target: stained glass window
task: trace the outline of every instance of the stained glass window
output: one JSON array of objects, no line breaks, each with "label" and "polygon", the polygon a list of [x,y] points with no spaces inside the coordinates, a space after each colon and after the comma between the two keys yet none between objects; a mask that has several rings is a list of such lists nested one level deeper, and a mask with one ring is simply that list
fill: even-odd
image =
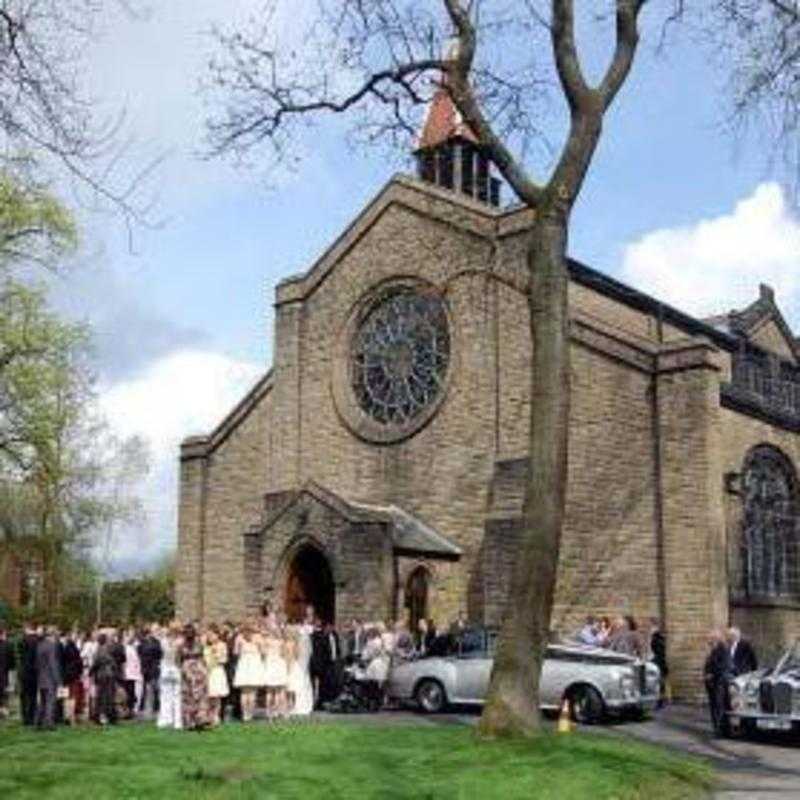
[{"label": "stained glass window", "polygon": [[782,453],[773,447],[762,445],[754,449],[748,457],[742,477],[742,486],[744,509],[742,553],[746,594],[765,597],[796,596],[800,593],[800,577],[798,570],[797,511],[794,469]]},{"label": "stained glass window", "polygon": [[450,359],[450,337],[444,301],[437,295],[422,294],[410,289],[396,291],[380,300],[369,311],[354,335],[351,357],[353,389],[360,407],[379,423],[389,426],[403,426],[412,422],[434,403],[442,393]]}]

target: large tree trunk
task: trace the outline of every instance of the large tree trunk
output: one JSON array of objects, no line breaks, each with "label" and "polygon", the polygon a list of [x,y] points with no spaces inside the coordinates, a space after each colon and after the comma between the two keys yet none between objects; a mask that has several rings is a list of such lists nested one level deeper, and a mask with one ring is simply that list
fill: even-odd
[{"label": "large tree trunk", "polygon": [[567,476],[567,462],[570,371],[567,298],[568,274],[566,265],[567,219],[565,212],[540,209],[528,248],[528,264],[530,276],[529,308],[533,355],[530,377],[530,465],[523,514],[523,526],[510,583],[508,600],[497,645],[488,698],[478,728],[480,735],[489,737],[531,735],[541,728],[538,695],[540,674],[547,643],[557,573]]}]

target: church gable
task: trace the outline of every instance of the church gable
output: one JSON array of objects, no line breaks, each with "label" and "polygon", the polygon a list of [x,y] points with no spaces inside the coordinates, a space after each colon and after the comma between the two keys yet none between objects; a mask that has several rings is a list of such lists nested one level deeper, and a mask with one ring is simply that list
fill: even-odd
[{"label": "church gable", "polygon": [[776,303],[773,288],[761,283],[759,298],[748,307],[740,311],[731,311],[727,316],[727,323],[730,331],[743,337],[751,343],[797,365],[800,352],[796,339]]},{"label": "church gable", "polygon": [[749,338],[752,342],[784,359],[797,363],[796,346],[792,338],[786,336],[784,326],[780,325],[775,319],[768,319],[755,330],[751,334]]},{"label": "church gable", "polygon": [[[276,292],[276,304],[306,299],[316,291],[346,257],[361,244],[362,240],[377,229],[389,211],[396,210],[409,213],[419,220],[445,225],[459,235],[488,241],[496,236],[514,232],[530,224],[533,212],[523,208],[501,210],[464,195],[458,194],[404,175],[396,175],[313,265],[307,272],[292,276],[279,283]],[[406,238],[415,236],[413,231],[406,231]],[[393,241],[389,250],[397,246],[397,241]]]}]

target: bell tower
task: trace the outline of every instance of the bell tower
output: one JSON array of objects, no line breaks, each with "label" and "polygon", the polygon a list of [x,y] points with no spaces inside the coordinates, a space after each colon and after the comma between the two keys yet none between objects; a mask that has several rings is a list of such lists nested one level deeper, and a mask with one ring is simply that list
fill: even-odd
[{"label": "bell tower", "polygon": [[478,137],[462,117],[451,97],[445,85],[438,88],[429,106],[415,154],[418,177],[425,181],[450,190],[465,194],[479,201],[495,207],[500,205],[501,181],[492,175],[492,164],[485,150],[480,144]]}]

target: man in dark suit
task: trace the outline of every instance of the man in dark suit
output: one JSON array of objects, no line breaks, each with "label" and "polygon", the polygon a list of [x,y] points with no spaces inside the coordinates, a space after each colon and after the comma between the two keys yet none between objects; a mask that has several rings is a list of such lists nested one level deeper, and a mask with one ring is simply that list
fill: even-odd
[{"label": "man in dark suit", "polygon": [[[319,707],[323,703],[333,699],[331,695],[331,687],[332,683],[331,674],[334,667],[334,656],[330,630],[333,626],[325,625],[317,618],[311,637],[312,650],[310,662],[310,672],[314,689],[315,701],[315,706]],[[338,646],[338,635],[334,633],[334,641]]]},{"label": "man in dark suit", "polygon": [[669,672],[668,667],[666,651],[666,640],[664,635],[660,628],[659,620],[653,617],[650,621],[650,643],[651,661],[660,669],[660,684],[658,706],[660,709],[664,705],[666,698],[666,683]]},{"label": "man in dark suit", "polygon": [[36,654],[36,668],[39,697],[39,705],[37,711],[36,722],[38,729],[52,730],[55,726],[56,703],[57,693],[62,681],[59,653],[58,632],[52,628],[48,628],[45,635],[38,644]]},{"label": "man in dark suit", "polygon": [[327,648],[329,656],[328,661],[328,667],[323,680],[326,699],[333,700],[337,697],[340,691],[343,667],[343,654],[340,637],[333,624],[329,623],[325,628],[325,632],[327,640]]},{"label": "man in dark suit", "polygon": [[7,696],[9,681],[9,674],[15,667],[16,660],[13,645],[8,639],[6,630],[0,625],[0,719],[4,718],[8,715],[7,702]]},{"label": "man in dark suit", "polygon": [[733,664],[728,647],[721,631],[715,629],[710,632],[708,640],[709,648],[709,653],[704,666],[704,679],[708,698],[712,724],[715,734],[719,736],[727,736],[730,730],[727,715],[729,704],[728,685],[733,675]]},{"label": "man in dark suit", "polygon": [[225,666],[226,674],[230,690],[228,696],[222,699],[222,719],[231,718],[242,722],[241,689],[235,686],[235,678],[239,657],[236,651],[237,632],[236,626],[228,620],[223,627],[223,638],[228,648],[228,659]]},{"label": "man in dark suit", "polygon": [[360,619],[354,618],[349,626],[340,637],[340,641],[342,648],[342,658],[345,663],[349,664],[358,660],[365,644],[365,633],[363,625]]},{"label": "man in dark suit", "polygon": [[732,660],[734,676],[737,676],[758,670],[758,665],[757,658],[753,647],[748,641],[742,639],[740,630],[736,627],[730,627],[727,632],[726,637]]},{"label": "man in dark suit", "polygon": [[148,628],[142,632],[138,648],[138,655],[140,661],[143,685],[139,711],[144,713],[148,699],[152,698],[151,707],[153,714],[158,714],[160,708],[159,699],[159,689],[160,667],[163,654],[163,650],[159,641],[155,636],[152,628]]},{"label": "man in dark suit", "polygon": [[19,676],[22,724],[32,726],[36,723],[38,687],[36,658],[38,646],[41,636],[41,631],[31,625],[26,625],[21,645],[21,655],[19,669]]}]

